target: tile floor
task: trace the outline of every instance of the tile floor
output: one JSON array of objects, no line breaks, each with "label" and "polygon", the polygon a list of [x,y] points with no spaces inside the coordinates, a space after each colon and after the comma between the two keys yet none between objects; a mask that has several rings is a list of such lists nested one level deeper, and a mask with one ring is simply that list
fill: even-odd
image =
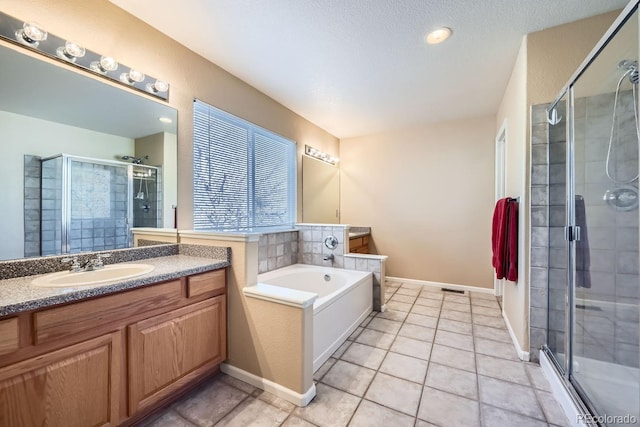
[{"label": "tile floor", "polygon": [[301,408],[226,375],[220,375],[174,404],[145,427],[262,426],[364,426],[368,427],[481,426],[569,426],[568,421],[550,392],[549,386],[538,365],[521,362],[517,356],[502,318],[499,305],[494,296],[481,293],[459,294],[407,284],[388,282],[387,287],[387,312],[372,313],[350,337],[314,375],[317,386],[317,396],[307,407]]}]

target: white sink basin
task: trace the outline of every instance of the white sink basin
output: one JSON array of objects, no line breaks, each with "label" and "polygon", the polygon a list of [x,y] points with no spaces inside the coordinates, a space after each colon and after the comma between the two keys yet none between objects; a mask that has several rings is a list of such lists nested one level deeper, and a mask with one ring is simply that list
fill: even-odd
[{"label": "white sink basin", "polygon": [[115,264],[105,266],[104,268],[92,271],[77,272],[65,271],[53,273],[38,277],[32,281],[32,285],[43,287],[65,287],[89,285],[110,281],[122,279],[126,279],[142,275],[150,272],[154,269],[154,265],[142,264]]}]

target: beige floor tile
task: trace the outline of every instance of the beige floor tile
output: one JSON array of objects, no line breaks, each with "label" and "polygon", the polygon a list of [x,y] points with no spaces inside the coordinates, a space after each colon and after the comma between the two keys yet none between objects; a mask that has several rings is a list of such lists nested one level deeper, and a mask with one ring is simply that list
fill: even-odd
[{"label": "beige floor tile", "polygon": [[308,406],[296,408],[293,413],[294,416],[301,418],[319,426],[336,426],[334,427],[346,426],[356,409],[360,400],[360,398],[321,383],[316,385],[316,396]]},{"label": "beige floor tile", "polygon": [[386,281],[385,284],[386,287],[389,288],[400,288],[401,284],[402,284],[401,282],[391,281]]},{"label": "beige floor tile", "polygon": [[484,299],[493,301],[497,301],[496,297],[492,293],[478,292],[472,292],[474,291],[470,292],[470,297],[473,299]]},{"label": "beige floor tile", "polygon": [[538,404],[533,388],[479,375],[478,377],[480,396],[482,402],[537,419],[544,420],[544,415]]},{"label": "beige floor tile", "polygon": [[377,370],[382,362],[386,353],[385,350],[361,344],[357,343],[353,343],[346,352],[342,355],[341,359],[352,363],[372,369]]},{"label": "beige floor tile", "polygon": [[141,423],[138,427],[197,427],[182,417],[176,412],[172,410],[167,410],[161,415],[149,421]]},{"label": "beige floor tile", "polygon": [[276,427],[283,423],[289,415],[289,413],[281,410],[261,400],[253,398],[248,398],[216,424],[216,427],[239,426],[247,427],[252,426],[259,427]]},{"label": "beige floor tile", "polygon": [[478,306],[473,306],[473,314],[475,315],[477,314],[502,318],[502,314],[500,309],[498,308],[494,308]]},{"label": "beige floor tile", "polygon": [[282,425],[281,427],[317,427],[313,424],[303,419],[293,415],[291,415]]},{"label": "beige floor tile", "polygon": [[411,289],[401,288],[397,289],[397,295],[402,295],[416,297],[419,295],[419,290],[415,289]]},{"label": "beige floor tile", "polygon": [[360,334],[364,329],[363,327],[359,326],[352,333],[348,338],[348,340],[354,341]]},{"label": "beige floor tile", "polygon": [[422,305],[413,305],[413,306],[410,311],[410,313],[423,315],[434,317],[438,317],[440,314],[440,308],[424,306]]},{"label": "beige floor tile", "polygon": [[365,327],[368,325],[373,318],[370,314],[366,319],[363,320],[359,326],[364,328]]},{"label": "beige floor tile", "polygon": [[418,414],[418,418],[440,426],[471,427],[478,427],[480,424],[479,405],[477,401],[448,393],[428,387],[424,387]]},{"label": "beige floor tile", "polygon": [[251,395],[256,398],[287,413],[291,413],[297,406],[286,400],[271,393],[259,389]]},{"label": "beige floor tile", "polygon": [[441,292],[438,288],[424,287],[426,288],[421,291],[419,296],[422,298],[426,298],[443,301],[444,299],[444,295],[442,291]]},{"label": "beige floor tile", "polygon": [[353,418],[349,424],[349,427],[412,427],[414,426],[414,418],[410,416],[401,413],[369,401],[363,400],[356,411]]},{"label": "beige floor tile", "polygon": [[416,299],[415,304],[419,305],[430,306],[428,307],[440,308],[442,305],[442,301],[440,300],[425,298],[421,297]]},{"label": "beige floor tile", "polygon": [[337,359],[331,357],[314,373],[313,378],[316,381],[320,381],[323,376],[327,373],[332,366],[336,363]]},{"label": "beige floor tile", "polygon": [[408,323],[404,323],[397,335],[419,340],[432,342],[434,338],[435,333],[435,329]]},{"label": "beige floor tile", "polygon": [[433,362],[465,370],[472,372],[476,372],[476,364],[475,353],[450,347],[435,344],[432,349],[430,361]]},{"label": "beige floor tile", "polygon": [[518,361],[513,361],[481,354],[477,354],[476,357],[478,374],[481,374],[490,377],[521,384],[526,386],[530,385],[529,379],[527,375],[524,362]]},{"label": "beige floor tile", "polygon": [[447,302],[459,303],[460,304],[468,305],[470,304],[470,300],[468,296],[455,293],[445,293],[444,296],[444,301]]},{"label": "beige floor tile", "polygon": [[477,353],[512,360],[518,361],[520,360],[513,344],[506,343],[489,340],[482,338],[475,338],[475,349]]},{"label": "beige floor tile", "polygon": [[439,321],[437,326],[439,330],[443,330],[451,332],[459,333],[461,334],[472,335],[473,331],[472,324],[467,322],[462,322],[449,319],[443,318]]},{"label": "beige floor tile", "polygon": [[402,324],[402,323],[386,319],[378,318],[374,318],[367,326],[367,328],[376,330],[382,332],[396,334],[399,330]]},{"label": "beige floor tile", "polygon": [[429,423],[425,421],[418,419],[417,418],[415,425],[415,427],[440,427],[433,424]]},{"label": "beige floor tile", "polygon": [[395,336],[394,334],[389,334],[371,329],[366,328],[355,341],[356,342],[384,349],[389,349],[394,340]]},{"label": "beige floor tile", "polygon": [[413,304],[403,303],[399,302],[390,300],[385,304],[387,309],[388,309],[399,311],[409,312]]},{"label": "beige floor tile", "polygon": [[453,320],[462,322],[471,323],[471,312],[464,312],[452,310],[443,310],[440,317],[443,319]]},{"label": "beige floor tile", "polygon": [[387,310],[384,312],[380,312],[375,316],[378,318],[386,319],[395,321],[402,322],[405,320],[408,315],[408,311],[400,311],[389,309],[387,306]]},{"label": "beige floor tile", "polygon": [[396,293],[395,295],[391,297],[390,301],[393,301],[403,303],[413,304],[418,296],[414,296],[404,295]]},{"label": "beige floor tile", "polygon": [[238,404],[248,397],[248,394],[223,382],[218,377],[203,387],[197,389],[173,405],[173,409],[177,411],[184,418],[200,427],[206,427],[213,426]]},{"label": "beige floor tile", "polygon": [[225,374],[222,374],[214,379],[221,381],[242,391],[248,394],[250,394],[259,389],[245,382]]},{"label": "beige floor tile", "polygon": [[506,329],[504,322],[504,320],[500,317],[488,316],[480,314],[473,314],[472,319],[474,324],[492,327],[495,328]]},{"label": "beige floor tile", "polygon": [[423,384],[427,370],[428,364],[426,360],[419,359],[412,357],[392,352],[389,352],[380,367],[379,371],[390,375],[418,383]]},{"label": "beige floor tile", "polygon": [[422,285],[407,283],[403,283],[401,287],[401,289],[420,290],[424,287]]},{"label": "beige floor tile", "polygon": [[405,323],[415,324],[421,326],[433,328],[437,327],[438,321],[437,317],[426,316],[413,313],[409,313],[405,320]]},{"label": "beige floor tile", "polygon": [[351,341],[345,341],[334,353],[331,357],[335,358],[337,359],[341,357],[344,353],[350,346],[353,342]]},{"label": "beige floor tile", "polygon": [[512,340],[507,330],[505,329],[501,329],[485,326],[474,324],[473,327],[473,333],[476,338],[484,338],[492,340],[497,341],[508,343],[512,343]]},{"label": "beige floor tile", "polygon": [[332,367],[322,380],[322,382],[333,387],[358,396],[363,396],[375,374],[374,370],[369,369],[340,360]]},{"label": "beige floor tile", "polygon": [[437,364],[431,361],[427,374],[425,385],[437,389],[461,396],[476,400],[478,399],[476,373]]},{"label": "beige floor tile", "polygon": [[390,351],[426,360],[428,360],[430,355],[431,349],[431,343],[424,341],[415,340],[410,338],[398,336],[390,349]]},{"label": "beige floor tile", "polygon": [[377,373],[364,398],[396,410],[414,417],[417,411],[422,389],[421,385],[381,373]]},{"label": "beige floor tile", "polygon": [[443,311],[448,310],[460,311],[461,312],[470,313],[471,311],[471,306],[468,304],[460,304],[456,302],[453,302],[445,300],[442,306]]},{"label": "beige floor tile", "polygon": [[441,330],[437,330],[434,343],[469,351],[474,351],[473,340],[472,336],[450,332]]},{"label": "beige floor tile", "polygon": [[472,307],[481,307],[494,308],[500,310],[500,307],[498,303],[495,299],[493,300],[485,299],[471,298],[471,303]]},{"label": "beige floor tile", "polygon": [[488,427],[493,426],[504,426],[533,427],[547,427],[546,423],[542,421],[502,409],[483,404],[481,406],[483,425]]},{"label": "beige floor tile", "polygon": [[551,424],[568,427],[570,424],[564,412],[551,393],[540,390],[536,390],[535,393],[546,417],[546,420]]},{"label": "beige floor tile", "polygon": [[551,387],[543,372],[541,367],[537,364],[531,363],[525,363],[525,367],[529,376],[530,381],[533,386],[537,389],[549,392],[551,392]]}]

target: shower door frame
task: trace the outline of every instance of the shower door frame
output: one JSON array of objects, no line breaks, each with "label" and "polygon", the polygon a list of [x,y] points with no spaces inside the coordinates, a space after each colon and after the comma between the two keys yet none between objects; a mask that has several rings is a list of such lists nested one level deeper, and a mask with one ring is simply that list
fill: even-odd
[{"label": "shower door frame", "polygon": [[564,364],[560,363],[549,347],[545,344],[542,349],[556,371],[565,389],[573,402],[582,413],[589,413],[599,415],[589,398],[577,381],[573,380],[573,347],[575,311],[575,288],[576,244],[580,237],[580,228],[576,226],[575,217],[575,144],[574,113],[574,85],[587,69],[630,18],[634,14],[639,13],[638,7],[640,0],[634,0],[629,2],[604,35],[562,89],[559,95],[547,109],[547,119],[550,124],[549,113],[555,111],[556,106],[567,96],[566,102],[567,106],[565,115],[567,119],[566,136],[566,215],[565,238],[568,242],[567,255],[567,276],[565,292],[565,320],[564,343],[565,357]]}]

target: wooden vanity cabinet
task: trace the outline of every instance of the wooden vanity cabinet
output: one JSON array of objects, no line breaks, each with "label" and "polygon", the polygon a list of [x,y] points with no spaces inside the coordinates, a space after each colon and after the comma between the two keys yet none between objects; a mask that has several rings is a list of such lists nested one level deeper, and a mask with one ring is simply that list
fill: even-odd
[{"label": "wooden vanity cabinet", "polygon": [[369,235],[349,239],[349,252],[354,253],[369,254]]},{"label": "wooden vanity cabinet", "polygon": [[196,382],[215,372],[226,356],[226,268],[157,284],[31,312],[0,320],[0,426],[57,426],[72,427],[128,425],[141,420],[144,415],[169,402]]}]

